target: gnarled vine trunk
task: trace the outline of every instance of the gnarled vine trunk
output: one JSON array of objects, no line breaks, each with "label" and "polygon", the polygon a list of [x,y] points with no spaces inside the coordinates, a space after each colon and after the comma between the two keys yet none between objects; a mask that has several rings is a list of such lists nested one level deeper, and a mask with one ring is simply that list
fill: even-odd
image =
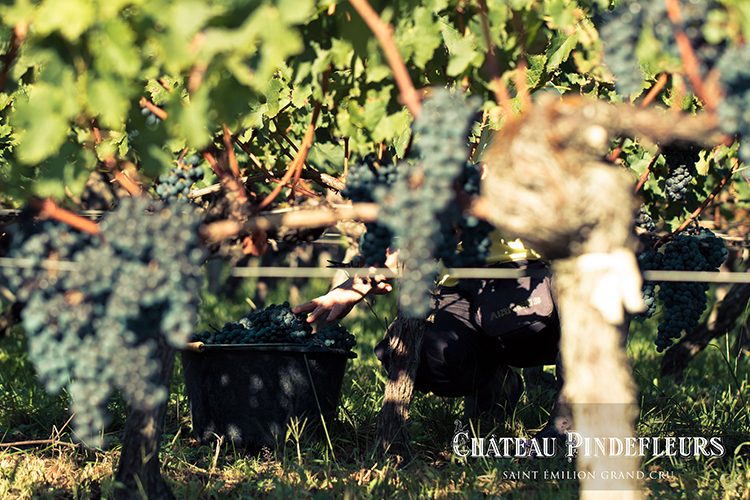
[{"label": "gnarled vine trunk", "polygon": [[383,404],[376,423],[376,444],[380,451],[403,460],[410,460],[413,455],[409,442],[409,434],[406,425],[410,405],[414,391],[414,381],[426,325],[426,318],[407,318],[400,313],[389,326],[387,333],[389,344],[387,355],[389,359],[389,371],[385,391]]},{"label": "gnarled vine trunk", "polygon": [[[560,349],[565,370],[563,398],[571,407],[574,429],[582,440],[617,438],[623,442],[635,437],[634,422],[638,413],[635,387],[624,347],[627,313],[641,310],[644,306],[640,291],[641,280],[634,254],[635,242],[632,233],[634,206],[632,178],[623,170],[599,161],[606,154],[611,135],[635,131],[668,140],[691,132],[690,125],[706,125],[684,121],[669,129],[655,119],[658,112],[619,107],[578,97],[565,99],[541,99],[521,118],[506,125],[484,156],[487,170],[476,211],[512,237],[520,237],[552,261],[562,332]],[[634,473],[640,469],[640,458],[608,451],[596,456],[580,447],[576,462],[581,486],[581,498],[643,499],[642,486]]]},{"label": "gnarled vine trunk", "polygon": [[[116,483],[114,496],[116,500],[141,500],[145,498],[152,500],[175,500],[175,496],[161,474],[160,468],[159,451],[167,405],[167,399],[162,403],[150,410],[131,409],[126,421],[122,443],[122,449],[115,478]],[[156,357],[160,363],[159,384],[169,389],[175,358],[176,350],[160,337],[156,353]]]}]

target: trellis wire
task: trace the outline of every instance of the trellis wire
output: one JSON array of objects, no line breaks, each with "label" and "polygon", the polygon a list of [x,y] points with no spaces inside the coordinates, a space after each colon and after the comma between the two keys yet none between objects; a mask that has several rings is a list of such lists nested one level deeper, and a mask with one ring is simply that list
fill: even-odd
[{"label": "trellis wire", "polygon": [[[342,270],[351,276],[363,277],[381,275],[387,278],[398,278],[398,274],[386,268],[365,268],[357,269],[341,267],[324,268],[308,267],[234,267],[231,272],[232,277],[248,278],[252,277],[267,278],[332,278]],[[642,274],[645,281],[703,282],[710,283],[750,283],[750,272],[705,272],[683,271],[645,271]],[[449,270],[451,278],[470,279],[515,279],[532,276],[538,277],[544,275],[546,271],[499,268],[462,268]],[[84,268],[86,264],[71,261],[47,260],[38,261],[31,259],[0,257],[0,267],[38,268],[66,272],[77,272]]]}]

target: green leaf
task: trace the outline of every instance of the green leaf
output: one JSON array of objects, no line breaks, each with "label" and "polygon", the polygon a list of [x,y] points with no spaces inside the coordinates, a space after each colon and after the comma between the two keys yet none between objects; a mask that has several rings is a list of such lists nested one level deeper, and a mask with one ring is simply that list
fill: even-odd
[{"label": "green leaf", "polygon": [[47,0],[41,5],[36,13],[34,28],[41,35],[47,35],[55,31],[60,31],[63,36],[71,41],[75,41],[96,21],[96,13],[95,4],[89,0]]},{"label": "green leaf", "polygon": [[381,81],[391,75],[391,68],[386,65],[379,64],[379,65],[372,66],[368,67],[367,75],[366,79],[367,83],[376,83]]},{"label": "green leaf", "polygon": [[314,143],[309,152],[307,161],[317,169],[325,172],[334,173],[342,169],[344,161],[343,149],[340,144],[330,143]]},{"label": "green leaf", "polygon": [[268,111],[269,107],[267,103],[256,103],[250,105],[251,111],[246,114],[242,120],[242,127],[247,129],[256,128],[261,128],[263,125],[263,117]]},{"label": "green leaf", "polygon": [[102,75],[112,74],[131,79],[136,77],[141,68],[141,55],[136,43],[136,35],[128,24],[120,19],[116,18],[108,21],[98,30],[94,32],[89,42],[89,48],[96,57],[94,64]]},{"label": "green leaf", "polygon": [[673,68],[676,70],[681,67],[681,60],[677,57],[671,57],[665,53],[663,46],[661,42],[654,33],[652,24],[648,23],[642,30],[635,48],[635,55],[639,63],[639,67],[646,75],[652,77],[657,73],[669,68]]},{"label": "green leaf", "polygon": [[301,24],[313,15],[315,6],[315,2],[312,0],[277,0],[278,9],[281,14],[283,22],[289,25],[296,24]]},{"label": "green leaf", "polygon": [[277,9],[273,7],[267,6],[256,9],[252,16],[253,23],[262,40],[260,51],[261,56],[256,69],[256,78],[259,86],[272,76],[279,66],[286,58],[303,50],[304,46],[298,32],[290,27],[284,20]]},{"label": "green leaf", "polygon": [[295,89],[292,92],[292,105],[296,108],[301,108],[309,99],[312,94],[312,85],[304,85],[293,88]]},{"label": "green leaf", "polygon": [[388,95],[381,94],[379,95],[374,91],[369,91],[367,100],[362,111],[362,125],[367,129],[371,130],[375,128],[383,117],[385,117],[387,113],[387,108],[390,96],[390,89],[393,87],[389,85],[385,88],[388,89]]},{"label": "green leaf", "polygon": [[60,200],[66,197],[66,189],[74,196],[78,196],[82,193],[91,171],[97,164],[95,155],[89,150],[80,148],[74,144],[69,142],[64,145],[56,156],[47,160],[38,166],[37,180],[32,184],[33,194],[42,197],[49,197]]},{"label": "green leaf", "polygon": [[441,34],[445,44],[449,51],[452,52],[455,45],[464,39],[463,35],[457,30],[453,27],[451,21],[446,17],[440,17]]},{"label": "green leaf", "polygon": [[456,76],[462,74],[472,62],[476,62],[477,58],[481,59],[481,55],[474,48],[473,40],[467,37],[460,40],[453,44],[453,48],[449,51],[451,56],[449,62],[446,72],[449,76]]},{"label": "green leaf", "polygon": [[336,68],[343,69],[348,69],[350,65],[354,51],[351,43],[346,40],[342,40],[334,38],[331,43],[331,47],[330,52],[333,64]]},{"label": "green leaf", "polygon": [[442,11],[448,7],[448,0],[427,0],[423,3],[425,3],[426,8],[435,13]]},{"label": "green leaf", "polygon": [[204,86],[191,95],[190,101],[183,106],[178,106],[177,113],[177,121],[179,129],[179,135],[185,138],[187,146],[199,150],[204,148],[210,142],[211,138],[208,127],[209,123],[208,118],[210,103],[208,97],[208,88]]},{"label": "green leaf", "polygon": [[699,175],[703,176],[707,175],[710,168],[710,163],[707,158],[707,155],[705,151],[701,151],[699,160],[696,164],[696,171]]},{"label": "green leaf", "polygon": [[172,2],[169,10],[171,14],[167,17],[170,22],[170,29],[176,32],[183,33],[186,38],[190,38],[197,32],[205,27],[211,19],[223,13],[224,9],[221,6],[199,0],[181,0],[177,2]]},{"label": "green leaf", "polygon": [[282,105],[282,100],[288,100],[289,89],[278,79],[274,78],[269,83],[264,94],[266,99],[267,109],[266,116],[273,117],[277,115]]},{"label": "green leaf", "polygon": [[526,76],[526,84],[529,89],[534,89],[539,85],[541,78],[544,73],[545,65],[548,57],[544,54],[534,55],[530,54],[526,57],[529,65]]},{"label": "green leaf", "polygon": [[377,142],[384,141],[394,141],[405,134],[410,132],[411,116],[407,110],[403,109],[397,113],[383,117],[378,123],[372,132],[373,140]]},{"label": "green leaf", "polygon": [[411,59],[418,68],[423,69],[426,63],[431,59],[436,48],[440,46],[441,42],[441,28],[440,24],[436,22],[433,12],[429,9],[423,7],[419,7],[413,10],[411,22],[402,24],[396,35],[396,39],[397,43],[401,49],[405,59],[407,59],[406,53],[411,54]]},{"label": "green leaf", "polygon": [[553,28],[564,28],[575,25],[576,20],[574,9],[578,7],[575,2],[569,2],[569,0],[551,0],[546,3],[546,11],[552,21],[551,26]]},{"label": "green leaf", "polygon": [[634,171],[639,176],[643,174],[650,163],[653,157],[649,155],[646,156],[635,161],[630,164],[630,169]]},{"label": "green leaf", "polygon": [[61,145],[66,141],[70,130],[69,119],[70,113],[66,113],[64,99],[57,88],[45,83],[40,83],[35,86],[28,100],[19,100],[16,106],[16,111],[12,117],[11,123],[15,128],[18,145],[16,151],[20,161],[29,164],[37,163],[52,155],[56,154]]},{"label": "green leaf", "polygon": [[90,114],[97,117],[101,126],[117,130],[121,128],[129,111],[130,103],[130,93],[126,83],[121,80],[117,80],[101,78],[92,80],[89,86],[87,94]]},{"label": "green leaf", "polygon": [[58,179],[51,177],[49,173],[46,171],[40,179],[33,183],[32,187],[34,196],[35,195],[42,198],[52,198],[58,200],[65,198],[65,187]]},{"label": "green leaf", "polygon": [[0,14],[2,17],[3,24],[7,26],[14,26],[21,22],[27,22],[33,16],[36,5],[32,4],[30,0],[17,0],[7,5],[0,5]]},{"label": "green leaf", "polygon": [[548,63],[547,64],[547,70],[552,71],[558,68],[561,64],[567,60],[571,52],[576,46],[578,42],[578,34],[577,32],[571,35],[567,35],[561,31],[556,31],[546,51]]}]

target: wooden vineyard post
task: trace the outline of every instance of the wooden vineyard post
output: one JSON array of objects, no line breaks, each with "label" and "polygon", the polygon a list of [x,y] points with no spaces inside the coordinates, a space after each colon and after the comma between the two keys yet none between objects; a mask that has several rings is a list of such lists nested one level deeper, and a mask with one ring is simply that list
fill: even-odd
[{"label": "wooden vineyard post", "polygon": [[[145,498],[152,500],[174,500],[175,496],[161,474],[160,468],[159,451],[168,398],[151,409],[131,409],[126,420],[122,443],[122,449],[115,478],[116,483],[114,496],[115,500],[138,500]],[[175,360],[176,350],[160,335],[155,356],[160,363],[159,384],[168,390]]]}]

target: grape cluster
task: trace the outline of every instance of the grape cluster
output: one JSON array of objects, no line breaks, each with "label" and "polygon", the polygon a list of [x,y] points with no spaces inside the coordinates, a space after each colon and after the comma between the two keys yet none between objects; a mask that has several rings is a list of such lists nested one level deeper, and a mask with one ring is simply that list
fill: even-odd
[{"label": "grape cluster", "polygon": [[145,117],[145,121],[147,128],[154,130],[160,124],[162,120],[147,107],[143,107],[141,110],[141,114]]},{"label": "grape cluster", "polygon": [[360,255],[366,265],[382,267],[385,263],[387,256],[387,250],[391,247],[393,239],[393,233],[388,227],[375,223],[365,223],[365,233],[362,235],[360,243]]},{"label": "grape cluster", "polygon": [[419,155],[417,162],[401,164],[402,172],[388,187],[382,186],[372,191],[374,200],[382,206],[379,222],[390,228],[394,235],[399,251],[399,260],[404,264],[404,272],[400,284],[400,301],[403,312],[407,315],[416,316],[426,314],[429,309],[430,297],[436,275],[436,265],[435,261],[440,225],[438,218],[454,200],[453,184],[461,174],[468,156],[467,137],[472,119],[477,108],[477,102],[458,93],[454,94],[443,88],[433,88],[430,98],[424,100],[422,112],[414,122],[415,145]]},{"label": "grape cluster", "polygon": [[[405,314],[416,316],[426,314],[429,308],[429,299],[436,275],[436,259],[443,258],[446,265],[463,267],[483,264],[489,248],[488,234],[491,226],[474,218],[462,216],[456,203],[454,186],[457,182],[472,194],[479,190],[479,168],[474,165],[467,165],[468,150],[467,137],[473,117],[478,106],[476,101],[442,88],[434,88],[413,125],[418,161],[400,163],[397,169],[391,164],[376,165],[371,155],[350,171],[347,188],[343,194],[355,201],[373,201],[380,204],[381,210],[378,223],[368,225],[361,246],[361,253],[366,264],[381,265],[385,262],[386,251],[394,242],[399,251],[399,259],[405,269],[400,282],[400,304]],[[462,241],[462,251],[457,251],[457,237]]]},{"label": "grape cluster", "polygon": [[640,91],[643,86],[643,75],[639,67],[634,48],[637,44],[640,34],[644,16],[641,2],[631,2],[622,5],[607,15],[603,16],[604,23],[599,29],[600,36],[603,42],[603,49],[605,62],[616,78],[615,84],[618,92],[627,95],[634,94]]},{"label": "grape cluster", "polygon": [[[638,44],[643,28],[651,29],[651,34],[673,58],[678,59],[681,55],[674,36],[674,25],[669,18],[664,0],[637,0],[619,4],[613,11],[600,16],[603,22],[599,29],[604,48],[605,61],[616,77],[616,87],[625,95],[635,94],[641,90],[643,77],[634,49]],[[686,34],[697,57],[702,72],[705,76],[716,63],[719,53],[719,49],[705,40],[702,30],[710,11],[720,6],[716,2],[708,0],[693,0],[680,3],[682,21],[678,27]]]},{"label": "grape cluster", "polygon": [[661,153],[664,158],[669,170],[666,180],[666,195],[668,200],[672,202],[677,202],[684,201],[687,195],[688,185],[692,179],[696,164],[700,158],[700,148],[691,144],[672,143],[661,147]]},{"label": "grape cluster", "polygon": [[347,332],[346,328],[338,324],[332,324],[316,334],[315,338],[326,346],[334,349],[349,350],[356,345],[356,342],[353,335]]},{"label": "grape cluster", "polygon": [[[750,107],[750,42],[740,47],[726,51],[721,57],[717,65],[720,72],[720,80],[725,91],[726,96],[719,104],[717,112],[719,117],[719,124],[722,131],[729,135],[738,134],[744,138],[750,137],[750,115],[747,111]],[[746,163],[750,163],[750,146],[745,142],[740,145],[739,154],[742,161]]]},{"label": "grape cluster", "polygon": [[[494,228],[492,224],[467,214],[461,210],[458,203],[450,203],[444,211],[437,216],[440,221],[440,232],[437,239],[436,257],[442,260],[447,267],[477,267],[485,265],[490,250],[491,242],[489,235]],[[466,195],[474,196],[479,194],[481,176],[479,166],[470,162],[466,162],[463,170],[457,181],[458,186]],[[460,242],[460,246],[457,247],[456,241]]]},{"label": "grape cluster", "polygon": [[[665,312],[661,322],[658,327],[656,341],[657,351],[661,352],[673,344],[673,339],[679,339],[683,331],[689,333],[698,323],[707,306],[707,292],[709,287],[706,283],[666,281],[662,282],[645,282],[643,290],[645,300],[648,310],[644,315],[651,316],[656,310],[656,297],[663,303]],[[706,229],[691,228],[659,249],[653,249],[653,243],[637,256],[641,270],[710,271],[717,271],[727,257],[727,251],[722,240]]]},{"label": "grape cluster", "polygon": [[305,321],[305,315],[292,313],[288,301],[280,305],[273,304],[265,309],[253,311],[235,322],[227,322],[220,331],[197,333],[193,335],[192,341],[208,344],[277,344],[320,345],[336,349],[349,350],[357,344],[353,335],[349,334],[344,327],[334,324],[328,326],[317,334],[313,334],[311,325]]},{"label": "grape cluster", "polygon": [[[644,234],[639,236],[642,245],[645,249],[636,255],[639,266],[641,270],[657,269],[654,264],[655,259],[661,259],[659,252],[653,248],[656,242],[656,238],[652,235]],[[648,282],[644,281],[642,288],[642,293],[647,309],[641,316],[650,317],[656,312],[656,284],[652,282]],[[653,234],[656,230],[656,226],[653,220],[642,205],[636,215],[635,226]]]},{"label": "grape cluster", "polygon": [[636,218],[635,222],[636,226],[646,231],[647,232],[652,233],[656,231],[656,225],[651,217],[646,210],[644,206],[641,206],[636,214]]},{"label": "grape cluster", "polygon": [[159,175],[158,182],[155,188],[156,193],[165,201],[171,201],[179,199],[186,200],[191,188],[193,184],[203,179],[204,175],[203,169],[199,164],[199,157],[193,153],[187,160],[184,165],[179,163],[167,173]]},{"label": "grape cluster", "polygon": [[684,201],[687,195],[688,185],[693,178],[691,170],[688,165],[680,165],[669,170],[669,175],[666,179],[666,196],[669,201],[674,202]]},{"label": "grape cluster", "polygon": [[19,216],[17,225],[7,228],[7,235],[11,240],[11,246],[6,257],[24,259],[26,265],[17,267],[11,266],[0,268],[0,274],[20,302],[26,302],[35,288],[45,289],[56,287],[62,276],[54,272],[50,272],[44,275],[38,266],[45,260],[69,261],[79,251],[89,245],[94,241],[90,235],[81,233],[62,224],[52,221],[35,222],[29,211],[25,211]]},{"label": "grape cluster", "polygon": [[23,258],[33,255],[35,260],[63,260],[78,266],[78,270],[67,272],[34,268],[21,271],[20,281],[17,270],[6,268],[2,272],[10,274],[9,283],[19,298],[27,302],[20,315],[28,338],[29,355],[48,391],[54,394],[66,386],[73,399],[74,427],[79,436],[93,446],[101,446],[100,433],[107,421],[106,408],[111,388],[118,385],[135,408],[149,409],[162,402],[166,396],[166,390],[158,384],[159,364],[153,357],[158,340],[163,338],[174,347],[183,345],[194,329],[202,279],[201,265],[206,257],[196,236],[201,217],[190,204],[150,209],[147,200],[124,198],[117,209],[108,213],[100,223],[102,239],[81,235],[57,223],[45,222],[30,225],[31,233],[21,225],[13,231],[9,257]]},{"label": "grape cluster", "polygon": [[[396,180],[398,173],[393,162],[378,160],[374,154],[368,154],[359,162],[355,163],[349,171],[346,188],[341,194],[355,202],[374,202],[373,191],[387,189]],[[365,223],[365,233],[361,236],[360,247],[360,255],[365,264],[372,266],[381,266],[385,263],[387,251],[393,242],[393,232],[386,225],[375,223]]]}]

